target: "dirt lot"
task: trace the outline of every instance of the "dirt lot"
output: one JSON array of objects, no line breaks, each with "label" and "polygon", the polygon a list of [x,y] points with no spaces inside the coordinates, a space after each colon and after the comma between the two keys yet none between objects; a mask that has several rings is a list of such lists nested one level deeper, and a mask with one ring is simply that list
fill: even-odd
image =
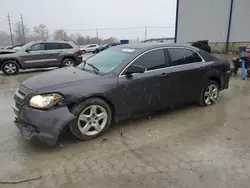
[{"label": "dirt lot", "polygon": [[217,187],[224,188],[249,188],[250,182],[250,81],[242,81],[239,76],[231,79],[230,88],[226,91],[221,92],[218,104],[208,107],[189,106],[134,120],[130,120],[113,126],[105,135],[92,141],[84,142],[77,141],[68,134],[65,135],[56,148],[49,148],[38,143],[25,141],[13,123],[14,115],[11,108],[13,102],[12,96],[19,81],[38,73],[34,72],[9,77],[3,76],[0,72],[0,133],[0,181],[16,181],[43,176],[39,180],[13,185],[0,184],[0,188],[4,187],[17,188],[31,187],[42,188],[48,187],[77,188],[104,188],[133,187],[196,188],[213,188]]}]

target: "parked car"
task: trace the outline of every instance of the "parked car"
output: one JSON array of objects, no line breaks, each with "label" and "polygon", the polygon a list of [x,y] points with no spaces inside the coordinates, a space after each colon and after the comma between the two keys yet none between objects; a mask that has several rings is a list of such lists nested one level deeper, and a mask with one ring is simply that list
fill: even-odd
[{"label": "parked car", "polygon": [[102,45],[101,45],[96,49],[95,53],[98,53],[111,47],[119,45],[119,43],[110,43]]},{"label": "parked car", "polygon": [[157,110],[185,103],[195,102],[203,106],[207,106],[216,102],[220,91],[228,88],[230,76],[230,66],[228,60],[221,60],[204,51],[189,45],[145,43],[139,44],[132,44],[117,46],[106,50],[88,59],[78,66],[59,69],[37,75],[22,82],[16,91],[14,97],[15,102],[14,111],[17,117],[15,123],[20,130],[23,136],[27,139],[34,137],[49,145],[55,145],[60,134],[64,128],[68,127],[75,137],[81,140],[87,140],[92,139],[104,133],[110,126],[111,122],[130,117],[151,113]]},{"label": "parked car", "polygon": [[87,45],[83,48],[81,49],[83,54],[85,53],[89,53],[90,52],[94,53],[99,46],[98,44],[90,44],[88,45]]},{"label": "parked car", "polygon": [[8,50],[18,50],[24,45],[19,44],[21,45],[15,45],[6,47],[5,49]]},{"label": "parked car", "polygon": [[20,69],[40,68],[55,67],[59,67],[74,66],[80,64],[82,61],[81,51],[79,47],[72,42],[62,41],[40,41],[36,42],[32,42],[23,46],[18,50],[14,53],[0,55],[0,66],[3,73],[7,75],[13,75],[18,73]]}]

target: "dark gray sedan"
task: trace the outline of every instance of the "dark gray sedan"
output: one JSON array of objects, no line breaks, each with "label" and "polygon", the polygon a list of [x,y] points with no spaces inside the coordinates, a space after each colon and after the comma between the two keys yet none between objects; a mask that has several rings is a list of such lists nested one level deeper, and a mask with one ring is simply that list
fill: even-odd
[{"label": "dark gray sedan", "polygon": [[15,122],[24,137],[27,139],[34,137],[49,145],[55,145],[60,134],[64,128],[69,127],[74,136],[82,140],[88,140],[97,137],[107,130],[110,126],[111,122],[130,117],[146,114],[162,109],[184,103],[195,102],[201,105],[210,105],[216,102],[220,91],[228,88],[230,75],[230,63],[226,60],[220,60],[208,53],[191,46],[172,44],[164,44],[133,44],[117,46],[104,51],[88,59],[77,67],[71,67],[63,68],[41,74],[33,77],[21,83],[14,96],[15,103],[14,107],[14,111],[17,116]]}]

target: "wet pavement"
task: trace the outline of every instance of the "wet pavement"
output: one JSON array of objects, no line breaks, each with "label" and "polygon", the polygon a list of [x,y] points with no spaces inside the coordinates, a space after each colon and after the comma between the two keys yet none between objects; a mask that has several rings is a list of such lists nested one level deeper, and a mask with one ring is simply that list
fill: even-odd
[{"label": "wet pavement", "polygon": [[217,104],[207,107],[188,106],[133,120],[129,120],[112,126],[106,134],[94,140],[83,142],[76,140],[66,132],[56,148],[50,148],[39,143],[25,141],[13,123],[14,115],[11,108],[13,102],[12,97],[18,82],[39,72],[31,72],[14,76],[4,76],[0,73],[0,157],[0,181],[18,181],[43,176],[38,180],[12,185],[0,184],[0,188],[34,188],[56,187],[69,188],[80,188],[84,187],[93,188],[105,187],[112,188],[125,187],[136,188],[140,187],[189,188],[209,188],[213,187],[228,188],[249,188],[250,182],[250,80],[243,81],[239,77],[232,77],[229,89],[220,93],[220,97]]}]

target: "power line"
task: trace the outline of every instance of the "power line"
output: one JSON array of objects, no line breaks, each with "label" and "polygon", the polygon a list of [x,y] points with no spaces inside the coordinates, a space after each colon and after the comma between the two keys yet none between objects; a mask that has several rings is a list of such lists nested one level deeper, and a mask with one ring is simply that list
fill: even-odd
[{"label": "power line", "polygon": [[9,28],[10,31],[11,43],[13,47],[13,38],[11,26],[10,16],[8,12],[8,16],[7,16],[8,18]]}]

